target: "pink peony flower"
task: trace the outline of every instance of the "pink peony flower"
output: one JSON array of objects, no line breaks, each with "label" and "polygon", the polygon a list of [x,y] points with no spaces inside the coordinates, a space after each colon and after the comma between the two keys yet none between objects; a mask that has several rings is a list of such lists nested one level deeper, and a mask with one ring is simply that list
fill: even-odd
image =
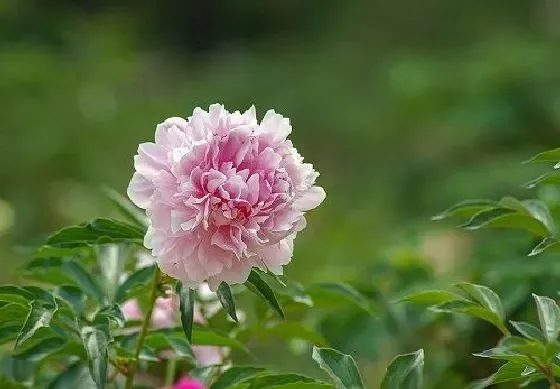
[{"label": "pink peony flower", "polygon": [[195,379],[188,377],[184,377],[173,386],[172,389],[206,389],[206,387],[199,381]]},{"label": "pink peony flower", "polygon": [[240,283],[246,281],[253,266],[282,275],[282,267],[290,262],[293,250],[293,241],[297,233],[305,227],[305,212],[318,206],[325,197],[324,189],[314,185],[318,174],[311,164],[306,163],[287,138],[291,131],[289,120],[271,110],[267,112],[261,122],[257,122],[254,106],[243,114],[238,112],[230,113],[221,105],[216,104],[209,107],[209,113],[197,107],[189,119],[171,118],[156,127],[155,142],[141,144],[135,157],[135,172],[128,188],[128,196],[139,207],[145,209],[150,223],[145,239],[145,245],[157,259],[160,269],[193,289],[206,280],[214,291],[221,282]]}]

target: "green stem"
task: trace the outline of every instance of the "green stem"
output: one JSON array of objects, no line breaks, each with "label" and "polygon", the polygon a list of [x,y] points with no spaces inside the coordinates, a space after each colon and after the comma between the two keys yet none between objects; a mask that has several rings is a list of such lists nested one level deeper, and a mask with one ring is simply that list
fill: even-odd
[{"label": "green stem", "polygon": [[157,296],[157,288],[159,281],[160,276],[160,272],[158,267],[156,267],[151,287],[149,305],[136,343],[136,347],[133,360],[128,373],[126,380],[125,389],[132,389],[133,384],[138,365],[138,359],[146,336],[148,332],[150,321],[154,307]]},{"label": "green stem", "polygon": [[165,380],[164,383],[164,387],[168,388],[169,387],[174,384],[176,372],[177,362],[174,358],[172,358],[167,361]]}]

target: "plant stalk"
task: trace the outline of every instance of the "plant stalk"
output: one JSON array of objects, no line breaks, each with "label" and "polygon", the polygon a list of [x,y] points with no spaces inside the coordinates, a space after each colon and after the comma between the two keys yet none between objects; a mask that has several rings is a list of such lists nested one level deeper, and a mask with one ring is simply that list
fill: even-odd
[{"label": "plant stalk", "polygon": [[138,365],[138,359],[146,336],[148,332],[149,326],[155,303],[157,296],[157,288],[160,277],[160,271],[158,267],[156,267],[152,283],[150,293],[148,309],[141,327],[136,344],[133,361],[129,369],[126,380],[125,389],[132,389]]},{"label": "plant stalk", "polygon": [[174,358],[170,358],[167,362],[166,369],[164,385],[164,387],[169,388],[174,384],[176,373],[177,362]]}]

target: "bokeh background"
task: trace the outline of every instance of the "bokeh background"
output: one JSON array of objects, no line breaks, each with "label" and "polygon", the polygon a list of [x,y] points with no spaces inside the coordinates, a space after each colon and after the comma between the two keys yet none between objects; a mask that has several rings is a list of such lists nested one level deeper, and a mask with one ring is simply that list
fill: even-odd
[{"label": "bokeh background", "polygon": [[[368,385],[375,388],[386,365],[396,353],[426,348],[427,387],[456,388],[491,373],[496,364],[469,356],[493,345],[500,335],[488,325],[466,319],[437,316],[418,308],[389,303],[410,290],[462,280],[488,284],[501,293],[512,316],[533,318],[528,298],[530,290],[556,296],[560,266],[554,258],[525,259],[531,239],[523,233],[501,232],[466,234],[449,225],[430,221],[430,216],[453,203],[469,197],[538,196],[557,206],[559,195],[552,187],[531,193],[519,186],[543,169],[519,163],[536,152],[557,146],[560,133],[560,4],[558,0],[383,1],[287,0],[109,1],[99,0],[1,0],[0,5],[0,197],[0,282],[13,281],[27,248],[58,227],[112,212],[100,189],[103,184],[124,192],[133,170],[132,157],[139,143],[152,140],[155,125],[168,116],[188,115],[194,107],[220,102],[233,111],[255,104],[260,117],[269,107],[291,118],[294,130],[292,137],[300,152],[322,173],[319,182],[329,193],[325,204],[310,215],[307,229],[297,241],[295,258],[287,273],[299,282],[345,281],[370,297],[380,312],[374,319],[351,307],[317,316],[312,324],[336,347],[356,356]],[[258,345],[261,361],[286,370],[315,374],[308,356],[295,344]]]}]

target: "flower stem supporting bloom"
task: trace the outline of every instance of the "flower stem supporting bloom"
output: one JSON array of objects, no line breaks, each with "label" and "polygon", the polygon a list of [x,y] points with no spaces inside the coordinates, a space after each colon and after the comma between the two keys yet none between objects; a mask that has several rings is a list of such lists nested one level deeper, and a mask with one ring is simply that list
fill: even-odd
[{"label": "flower stem supporting bloom", "polygon": [[136,347],[132,364],[131,364],[126,380],[125,389],[132,389],[135,375],[137,370],[138,362],[139,355],[143,346],[144,341],[148,331],[152,314],[157,296],[157,288],[161,274],[159,268],[156,266],[151,287],[148,309],[144,318],[142,326],[137,338]]},{"label": "flower stem supporting bloom", "polygon": [[164,385],[167,389],[167,387],[171,387],[175,381],[177,362],[174,358],[170,358],[167,362],[166,369]]}]

